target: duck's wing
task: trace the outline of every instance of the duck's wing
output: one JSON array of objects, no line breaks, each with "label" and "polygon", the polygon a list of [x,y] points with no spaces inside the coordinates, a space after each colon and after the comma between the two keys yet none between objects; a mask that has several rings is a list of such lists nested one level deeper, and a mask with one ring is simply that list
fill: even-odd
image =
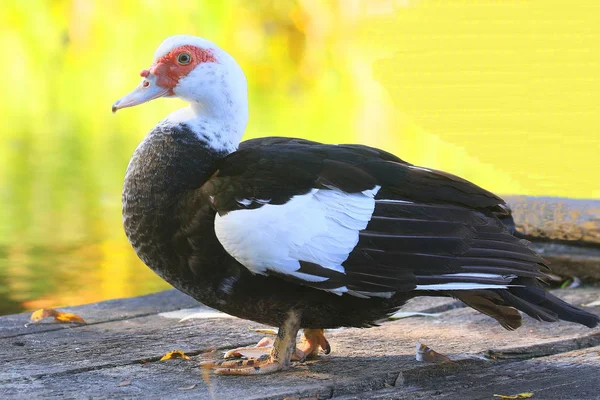
[{"label": "duck's wing", "polygon": [[216,210],[215,231],[223,247],[242,264],[254,273],[273,275],[304,285],[340,294],[347,293],[357,296],[388,296],[398,291],[423,290],[452,290],[507,287],[515,276],[542,277],[543,260],[508,232],[494,214],[503,212],[504,204],[501,199],[469,182],[449,174],[413,166],[388,153],[364,146],[350,145],[325,145],[313,142],[280,138],[268,138],[245,145],[222,161],[218,170],[200,190]]},{"label": "duck's wing", "polygon": [[537,282],[547,268],[542,258],[529,248],[528,243],[513,236],[498,218],[511,216],[502,199],[470,182],[447,173],[413,166],[386,152],[359,145],[327,145],[295,139],[269,138],[247,143],[223,160],[214,175],[199,189],[200,193],[216,210],[215,233],[225,250],[253,273],[275,276],[288,281],[337,294],[368,298],[390,297],[399,292],[454,296],[476,309],[495,318],[506,328],[513,329],[520,325],[521,319],[515,307],[535,318],[550,321],[562,319],[596,327],[598,317],[570,305],[543,290]]}]

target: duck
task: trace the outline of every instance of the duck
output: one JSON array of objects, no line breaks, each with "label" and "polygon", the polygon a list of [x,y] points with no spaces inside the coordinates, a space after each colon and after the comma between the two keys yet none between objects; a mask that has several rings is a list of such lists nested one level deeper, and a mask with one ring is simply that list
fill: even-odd
[{"label": "duck", "polygon": [[[344,327],[370,328],[400,309],[410,299],[421,296],[452,297],[498,321],[505,329],[514,330],[522,324],[521,312],[545,322],[564,320],[595,328],[600,318],[565,302],[545,290],[542,282],[549,272],[547,262],[533,250],[528,242],[513,235],[511,211],[502,198],[460,177],[444,172],[411,164],[386,151],[359,144],[330,145],[298,138],[266,137],[242,141],[249,116],[247,80],[241,67],[229,53],[207,39],[188,35],[170,36],[159,45],[150,68],[142,70],[140,85],[112,105],[113,112],[164,97],[182,99],[190,105],[168,115],[149,132],[135,150],[126,170],[122,195],[122,211],[125,233],[138,257],[165,281],[203,304],[236,317],[279,328],[275,339],[259,342],[257,346],[230,350],[223,359],[202,363],[219,375],[260,375],[288,369],[295,362],[332,350],[323,330]],[[299,344],[296,339],[301,328],[303,333]]]}]

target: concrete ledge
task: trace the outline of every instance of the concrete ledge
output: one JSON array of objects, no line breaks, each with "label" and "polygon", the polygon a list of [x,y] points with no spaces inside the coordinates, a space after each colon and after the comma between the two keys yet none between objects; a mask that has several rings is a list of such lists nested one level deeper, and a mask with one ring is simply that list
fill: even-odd
[{"label": "concrete ledge", "polygon": [[558,241],[581,245],[593,245],[600,246],[600,200],[590,199],[576,199],[544,197],[510,196],[503,197],[512,209],[517,231],[523,236],[534,241]]},{"label": "concrete ledge", "polygon": [[600,200],[574,199],[545,197],[505,196],[505,199],[513,211],[517,235],[531,241],[533,248],[549,262],[552,273],[564,277],[577,277],[586,282],[600,282]]}]

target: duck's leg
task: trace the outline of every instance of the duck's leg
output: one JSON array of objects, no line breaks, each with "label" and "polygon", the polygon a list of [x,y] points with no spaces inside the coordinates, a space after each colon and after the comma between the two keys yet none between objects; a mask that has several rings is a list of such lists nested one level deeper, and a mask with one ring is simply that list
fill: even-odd
[{"label": "duck's leg", "polygon": [[290,366],[292,356],[296,350],[296,336],[300,327],[301,313],[292,309],[287,315],[286,319],[278,331],[277,336],[268,354],[262,354],[261,356],[244,360],[227,360],[203,362],[201,366],[207,368],[213,368],[217,374],[232,375],[245,375],[266,374],[281,370],[288,369]]},{"label": "duck's leg", "polygon": [[[292,361],[303,361],[306,359],[312,359],[317,357],[321,349],[324,354],[330,354],[331,348],[326,338],[325,338],[323,329],[304,329],[302,336],[301,342],[297,347],[292,357]],[[233,349],[228,351],[224,354],[223,358],[243,357],[248,358],[257,358],[266,354],[270,354],[275,339],[269,337],[265,337],[252,347],[246,347]],[[273,331],[272,335],[277,336],[277,332]]]}]

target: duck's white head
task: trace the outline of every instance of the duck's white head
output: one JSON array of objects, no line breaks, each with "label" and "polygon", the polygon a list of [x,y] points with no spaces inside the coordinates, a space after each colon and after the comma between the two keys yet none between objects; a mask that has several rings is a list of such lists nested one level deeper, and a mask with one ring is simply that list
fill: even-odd
[{"label": "duck's white head", "polygon": [[248,115],[247,83],[244,73],[234,58],[211,41],[198,37],[186,35],[171,36],[163,41],[156,51],[153,62],[149,69],[142,70],[140,74],[142,79],[139,85],[132,91],[113,104],[112,109],[114,113],[119,109],[138,105],[160,97],[178,97],[190,103],[190,107],[174,112],[166,118],[165,122],[174,124],[185,123],[193,130],[200,130],[205,135],[225,136],[237,146],[246,127]]}]

